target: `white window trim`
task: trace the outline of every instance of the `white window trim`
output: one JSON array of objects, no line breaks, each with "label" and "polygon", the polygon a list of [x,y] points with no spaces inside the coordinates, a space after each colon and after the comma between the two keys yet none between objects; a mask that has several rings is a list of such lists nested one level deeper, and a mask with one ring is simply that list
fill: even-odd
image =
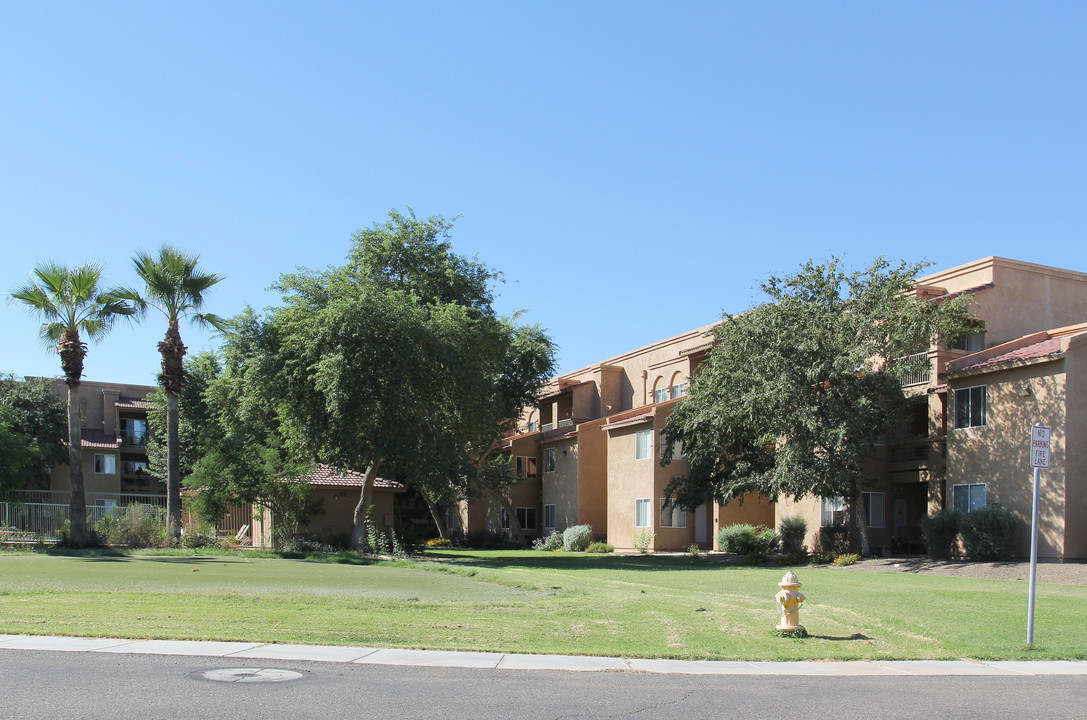
[{"label": "white window trim", "polygon": [[[665,528],[686,528],[686,512],[679,507],[670,503],[667,498],[661,498],[660,507],[660,527]],[[666,508],[670,508],[670,512],[666,512]]]},{"label": "white window trim", "polygon": [[[112,454],[95,453],[94,458],[94,470],[95,474],[113,475],[117,475],[117,456]],[[102,458],[102,466],[112,468],[108,469],[99,470],[99,458]]]},{"label": "white window trim", "polygon": [[[556,526],[556,504],[544,504],[544,530],[554,530]],[[548,524],[549,514],[550,516],[550,524]]]},{"label": "white window trim", "polygon": [[[652,526],[652,515],[651,498],[637,498],[635,501],[635,527],[640,528],[647,528]],[[639,517],[639,508],[645,507],[645,522],[641,524]]]},{"label": "white window trim", "polygon": [[[821,498],[820,527],[841,527],[845,525],[845,510],[844,497],[840,496],[826,498]],[[835,513],[840,513],[841,522],[834,522]],[[826,523],[826,516],[829,511],[831,518],[831,523]]]},{"label": "white window trim", "polygon": [[[967,494],[967,508],[965,512],[969,513],[988,506],[988,496],[987,483],[959,483],[952,486],[952,509],[955,510],[955,500],[956,490],[962,487]],[[982,487],[984,504],[978,506],[970,509],[970,497],[971,491],[970,489],[976,487]]]},{"label": "white window trim", "polygon": [[[538,519],[535,507],[517,507],[514,511],[520,515],[523,510],[525,517],[525,522],[521,523],[522,527],[522,530],[538,530]],[[531,526],[527,522],[530,511],[533,519]],[[518,517],[519,523],[520,521],[520,517]]]},{"label": "white window trim", "polygon": [[[988,419],[988,408],[987,385],[978,385],[968,387],[955,389],[953,394],[954,404],[953,429],[959,430],[986,427]],[[978,389],[982,389],[982,413],[981,422],[977,424],[973,424],[973,410],[972,403],[970,408],[967,412],[967,424],[963,425],[959,425],[959,414],[960,393],[966,394],[969,399],[971,392]]]},{"label": "white window trim", "polygon": [[[651,428],[649,429],[636,430],[635,435],[635,460],[643,460],[652,459],[653,455],[653,433]],[[642,448],[643,437],[644,438],[645,450],[643,455]]]},{"label": "white window trim", "polygon": [[[886,514],[886,494],[883,492],[863,492],[866,517],[866,527],[878,529],[885,528],[886,524],[885,518]],[[878,518],[873,515],[872,508],[872,498],[877,495],[880,496],[880,512]],[[878,524],[874,524],[873,520],[878,521]]]},{"label": "white window trim", "polygon": [[500,526],[501,530],[509,530],[511,526],[510,519],[507,510],[503,507],[502,507],[499,514]]},{"label": "white window trim", "polygon": [[557,461],[556,450],[554,447],[544,448],[544,473],[552,473],[556,471]]}]

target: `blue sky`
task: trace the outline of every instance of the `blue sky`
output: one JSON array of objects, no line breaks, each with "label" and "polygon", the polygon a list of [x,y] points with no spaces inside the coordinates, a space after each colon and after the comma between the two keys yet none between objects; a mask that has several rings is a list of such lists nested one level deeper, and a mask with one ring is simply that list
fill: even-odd
[{"label": "blue sky", "polygon": [[[201,254],[201,265],[228,277],[209,297],[209,310],[225,315],[278,302],[266,289],[283,271],[341,263],[352,231],[384,220],[390,208],[456,217],[455,249],[506,273],[497,304],[551,330],[565,372],[749,308],[759,279],[835,254],[858,266],[878,255],[933,263],[937,270],[993,254],[1087,272],[1086,4],[1022,3],[270,2],[100,3],[0,1],[0,287],[7,293],[42,259],[105,262],[110,282],[132,283],[132,253],[170,243]],[[86,379],[154,383],[164,322],[153,316],[140,328],[121,326],[87,354]],[[58,376],[59,360],[35,341],[36,323],[18,306],[1,304],[0,372]],[[182,328],[191,351],[209,348],[216,341],[204,332]]]}]

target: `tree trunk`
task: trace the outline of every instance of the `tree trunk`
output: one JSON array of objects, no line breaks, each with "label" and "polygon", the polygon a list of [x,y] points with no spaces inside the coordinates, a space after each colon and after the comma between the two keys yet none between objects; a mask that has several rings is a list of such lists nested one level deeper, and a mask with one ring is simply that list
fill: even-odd
[{"label": "tree trunk", "polygon": [[167,526],[168,538],[176,540],[180,537],[182,525],[182,516],[180,486],[179,416],[179,398],[177,392],[167,391]]},{"label": "tree trunk", "polygon": [[164,340],[157,345],[162,357],[162,371],[158,378],[167,396],[167,535],[169,539],[176,540],[180,538],[182,520],[180,487],[179,396],[187,384],[183,364],[186,348],[180,338],[177,319],[171,318]]},{"label": "tree trunk", "polygon": [[430,512],[439,532],[439,536],[443,539],[449,539],[449,532],[445,517],[440,508],[432,499],[426,490],[421,489],[420,493],[427,504]]},{"label": "tree trunk", "polygon": [[84,548],[89,541],[85,493],[83,479],[80,408],[80,383],[78,378],[69,378],[67,382],[68,386],[68,424],[70,503],[69,507],[70,541],[73,548]]},{"label": "tree trunk", "polygon": [[382,461],[381,457],[375,457],[368,466],[364,474],[364,479],[359,501],[354,510],[351,544],[352,548],[358,550],[367,550],[369,538],[365,521],[367,512],[372,505],[373,483]]},{"label": "tree trunk", "polygon": [[509,500],[502,494],[488,487],[484,491],[487,496],[496,500],[506,511],[510,522],[510,526],[517,542],[522,546],[526,545],[526,539],[524,531]]},{"label": "tree trunk", "polygon": [[858,529],[860,542],[860,554],[865,557],[870,556],[870,548],[864,509],[863,493],[859,493],[853,505],[856,525]]}]

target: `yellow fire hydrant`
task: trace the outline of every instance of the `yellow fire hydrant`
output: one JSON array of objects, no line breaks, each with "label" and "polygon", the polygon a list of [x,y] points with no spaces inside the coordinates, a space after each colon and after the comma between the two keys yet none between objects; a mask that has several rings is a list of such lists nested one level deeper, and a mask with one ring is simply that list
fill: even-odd
[{"label": "yellow fire hydrant", "polygon": [[801,584],[798,578],[792,571],[788,571],[783,577],[779,585],[781,589],[775,596],[781,615],[781,622],[777,625],[776,630],[783,631],[805,631],[804,627],[799,624],[799,608],[806,598],[799,590]]}]

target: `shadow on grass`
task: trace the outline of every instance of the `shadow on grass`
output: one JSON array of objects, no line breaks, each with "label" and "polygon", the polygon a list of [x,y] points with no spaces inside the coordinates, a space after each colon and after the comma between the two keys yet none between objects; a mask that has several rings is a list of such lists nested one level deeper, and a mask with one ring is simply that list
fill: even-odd
[{"label": "shadow on grass", "polygon": [[871,640],[871,638],[861,633],[856,633],[850,636],[836,636],[814,635],[809,634],[809,638],[838,642],[843,641],[860,641]]},{"label": "shadow on grass", "polygon": [[520,552],[508,555],[495,554],[482,556],[454,551],[443,551],[439,553],[426,553],[425,559],[438,562],[446,561],[456,565],[489,569],[528,568],[571,571],[586,570],[592,571],[609,570],[675,571],[696,570],[764,569],[781,570],[779,566],[763,566],[735,564],[688,557],[641,555],[628,555],[539,552],[531,555]]}]

